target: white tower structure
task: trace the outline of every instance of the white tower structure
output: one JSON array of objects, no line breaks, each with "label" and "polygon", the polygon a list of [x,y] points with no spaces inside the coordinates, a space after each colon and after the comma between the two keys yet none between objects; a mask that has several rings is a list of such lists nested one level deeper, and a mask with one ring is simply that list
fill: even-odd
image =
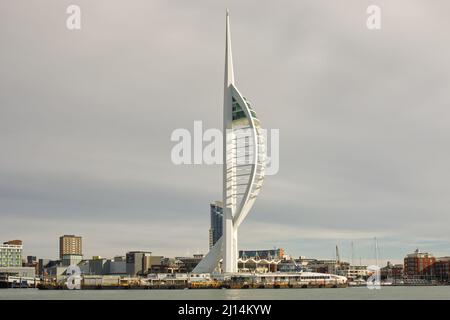
[{"label": "white tower structure", "polygon": [[264,176],[265,160],[265,143],[258,118],[249,101],[243,96],[235,86],[231,45],[229,14],[227,9],[226,20],[226,39],[224,93],[223,118],[223,228],[222,236],[193,271],[193,273],[210,273],[217,269],[222,258],[222,272],[227,273],[233,273],[238,271],[238,229],[252,207],[261,188]]}]

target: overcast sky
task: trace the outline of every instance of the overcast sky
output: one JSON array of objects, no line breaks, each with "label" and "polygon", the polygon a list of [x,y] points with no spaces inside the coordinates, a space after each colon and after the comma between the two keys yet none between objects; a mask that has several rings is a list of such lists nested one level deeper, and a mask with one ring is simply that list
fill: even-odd
[{"label": "overcast sky", "polygon": [[[374,257],[373,238],[378,237],[382,259],[398,261],[417,247],[441,255],[450,255],[450,26],[448,1],[407,0],[387,1],[341,0],[244,1],[92,0],[51,1],[1,0],[0,13],[0,240],[23,239],[25,254],[57,258],[58,237],[63,234],[82,234],[85,256],[99,255],[108,257],[142,249],[168,256],[207,252],[210,202],[221,198],[221,168],[217,166],[174,166],[170,159],[172,130],[180,127],[192,130],[194,120],[202,120],[205,128],[221,128],[223,89],[225,8],[230,7],[236,83],[242,93],[252,101],[264,128],[280,128],[280,172],[266,179],[258,201],[239,231],[240,248],[253,249],[281,247],[294,256],[333,258],[335,244],[339,244],[344,258],[350,259],[350,242],[354,241],[354,258],[368,261]],[[371,3],[382,7],[382,28],[378,32],[366,29],[366,9]],[[66,8],[70,3],[81,6],[82,28],[78,32],[66,29]]]}]

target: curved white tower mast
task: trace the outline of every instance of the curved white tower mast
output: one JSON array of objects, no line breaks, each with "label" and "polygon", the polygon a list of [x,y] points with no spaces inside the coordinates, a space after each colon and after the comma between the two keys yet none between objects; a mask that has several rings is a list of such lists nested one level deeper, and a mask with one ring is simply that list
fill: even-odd
[{"label": "curved white tower mast", "polygon": [[237,263],[238,259],[238,228],[250,210],[261,188],[264,176],[265,158],[265,144],[259,121],[249,101],[239,92],[234,83],[234,77],[230,34],[229,13],[227,9],[226,22],[226,42],[225,65],[223,120],[223,199],[223,235],[193,271],[195,273],[211,273],[217,268],[219,261],[223,258],[222,267],[224,273],[233,273],[238,271]]}]

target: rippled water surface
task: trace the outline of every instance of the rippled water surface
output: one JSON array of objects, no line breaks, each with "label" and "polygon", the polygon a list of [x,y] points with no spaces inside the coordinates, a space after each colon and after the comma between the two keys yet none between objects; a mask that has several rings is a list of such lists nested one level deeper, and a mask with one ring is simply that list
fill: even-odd
[{"label": "rippled water surface", "polygon": [[224,290],[111,290],[94,290],[74,291],[64,290],[58,291],[30,289],[0,289],[0,299],[70,299],[140,299],[164,299],[199,300],[224,299],[228,300],[243,299],[259,299],[263,300],[282,299],[299,299],[303,300],[312,299],[349,299],[356,300],[361,299],[365,300],[376,299],[443,299],[450,300],[450,286],[443,286],[439,287],[383,287],[379,290],[370,290],[364,287],[354,288],[328,289],[270,289],[234,290],[230,289]]}]

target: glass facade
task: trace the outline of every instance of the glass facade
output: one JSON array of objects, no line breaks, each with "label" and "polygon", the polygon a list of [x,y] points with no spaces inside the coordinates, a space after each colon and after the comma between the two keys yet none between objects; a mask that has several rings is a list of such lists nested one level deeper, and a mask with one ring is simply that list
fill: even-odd
[{"label": "glass facade", "polygon": [[232,117],[233,121],[236,121],[242,119],[246,119],[246,117],[245,113],[242,108],[239,104],[235,99],[233,96],[232,101]]},{"label": "glass facade", "polygon": [[234,178],[234,199],[236,204],[236,208],[240,207],[248,212],[243,201],[254,201],[258,194],[261,188],[264,176],[265,160],[265,143],[263,134],[260,123],[250,101],[245,97],[241,96],[237,89],[232,89],[232,117],[233,141],[234,145],[231,153],[234,158],[231,165]]},{"label": "glass facade", "polygon": [[0,267],[21,267],[22,265],[22,246],[20,245],[12,245],[2,244],[4,245],[0,245]]},{"label": "glass facade", "polygon": [[217,201],[218,202],[212,203],[210,205],[210,244],[210,248],[221,238],[223,231],[223,212],[222,203]]},{"label": "glass facade", "polygon": [[[233,96],[232,99],[232,117],[233,121],[241,120],[242,119],[246,119],[246,116],[244,111],[240,105]],[[257,118],[256,112],[253,110],[251,105],[249,101],[244,97],[243,98],[248,107],[253,118]]]}]

